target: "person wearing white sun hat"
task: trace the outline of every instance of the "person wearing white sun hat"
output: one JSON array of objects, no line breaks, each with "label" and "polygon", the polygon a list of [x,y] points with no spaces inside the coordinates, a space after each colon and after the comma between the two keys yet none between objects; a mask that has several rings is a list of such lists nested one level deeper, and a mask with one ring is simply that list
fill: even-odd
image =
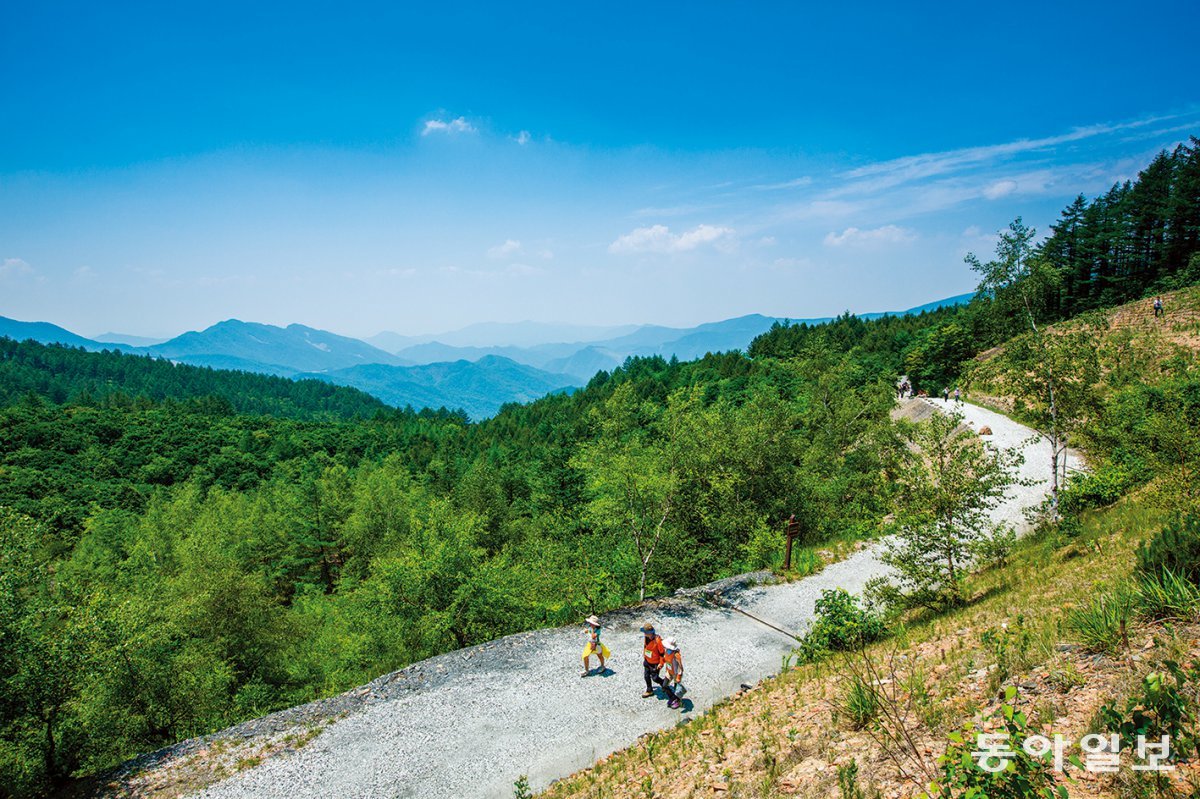
[{"label": "person wearing white sun hat", "polygon": [[683,672],[683,666],[681,654],[677,642],[672,638],[664,638],[662,642],[664,653],[662,663],[664,667],[667,682],[671,687],[666,689],[672,696],[667,705],[672,708],[679,708],[681,703],[680,698],[686,691],[682,684]]},{"label": "person wearing white sun hat", "polygon": [[600,619],[596,615],[591,615],[585,621],[587,625],[587,640],[582,654],[583,668],[580,677],[588,677],[592,672],[590,666],[590,658],[592,654],[598,655],[599,663],[598,674],[604,674],[606,670],[605,660],[610,656],[609,649],[600,641],[601,627]]}]

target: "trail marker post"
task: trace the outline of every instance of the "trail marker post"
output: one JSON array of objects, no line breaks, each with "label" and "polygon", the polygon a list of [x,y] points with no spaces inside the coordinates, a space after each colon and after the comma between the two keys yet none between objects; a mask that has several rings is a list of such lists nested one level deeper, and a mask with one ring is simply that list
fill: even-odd
[{"label": "trail marker post", "polygon": [[798,524],[793,513],[789,518],[786,525],[786,542],[785,557],[783,566],[783,570],[787,571],[791,569],[791,561],[793,545],[794,540],[798,532]]}]

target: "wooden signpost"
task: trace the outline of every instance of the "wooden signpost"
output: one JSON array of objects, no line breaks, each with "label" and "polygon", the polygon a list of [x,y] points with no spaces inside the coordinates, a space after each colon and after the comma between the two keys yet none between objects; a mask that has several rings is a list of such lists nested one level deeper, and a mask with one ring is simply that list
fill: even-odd
[{"label": "wooden signpost", "polygon": [[789,571],[791,568],[791,561],[793,545],[794,540],[798,532],[798,524],[793,513],[789,518],[786,527],[786,543],[785,558],[783,566],[783,571]]}]

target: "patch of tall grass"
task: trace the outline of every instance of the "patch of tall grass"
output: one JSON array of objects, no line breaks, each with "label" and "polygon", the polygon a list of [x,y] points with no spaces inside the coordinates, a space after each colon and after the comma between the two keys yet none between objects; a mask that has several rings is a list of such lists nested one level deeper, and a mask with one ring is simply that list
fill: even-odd
[{"label": "patch of tall grass", "polygon": [[1185,577],[1178,575],[1169,569],[1157,575],[1143,575],[1134,583],[1133,594],[1139,616],[1155,620],[1166,620],[1187,621],[1200,619],[1200,588]]},{"label": "patch of tall grass", "polygon": [[1067,628],[1074,632],[1084,650],[1100,653],[1115,653],[1119,651],[1127,635],[1127,627],[1134,604],[1132,593],[1126,585],[1119,585],[1113,589],[1099,594],[1088,604],[1070,611],[1067,618]]},{"label": "patch of tall grass", "polygon": [[852,729],[862,729],[875,720],[879,712],[879,699],[873,686],[856,674],[851,677],[850,683],[841,703],[841,709],[845,715]]}]

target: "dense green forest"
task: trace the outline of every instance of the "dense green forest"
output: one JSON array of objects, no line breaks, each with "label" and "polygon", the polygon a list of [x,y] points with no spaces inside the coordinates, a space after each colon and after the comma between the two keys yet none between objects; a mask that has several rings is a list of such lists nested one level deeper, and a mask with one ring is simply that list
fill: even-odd
[{"label": "dense green forest", "polygon": [[[895,468],[904,446],[888,416],[900,373],[933,392],[953,382],[973,356],[1016,333],[1009,296],[1036,287],[1044,320],[1191,279],[1196,263],[1196,142],[1171,154],[1162,248],[1137,249],[1138,226],[1091,228],[1091,252],[1126,252],[1120,284],[1093,265],[1089,281],[1067,280],[1083,263],[1060,258],[1060,229],[1027,256],[1040,270],[1017,269],[966,306],[867,322],[848,315],[824,325],[776,326],[743,353],[713,354],[692,362],[634,358],[572,395],[554,395],[471,425],[459,414],[385,410],[363,394],[320,384],[180,367],[131,356],[0,341],[0,682],[0,796],[37,795],[72,777],[96,773],[138,752],[282,707],[345,689],[424,657],[531,627],[565,623],[654,594],[745,570],[778,566],[781,522],[796,513],[806,545],[879,535],[893,506]],[[1172,445],[1153,431],[1176,397],[1200,397],[1200,377],[1183,361],[1157,385],[1129,383],[1092,396],[1086,413],[1105,422],[1093,441],[1108,465],[1100,475],[1123,486],[1146,479]],[[1153,164],[1121,196],[1143,197]],[[1108,497],[1095,481],[1078,496]]]},{"label": "dense green forest", "polygon": [[321,380],[293,380],[246,372],[231,372],[180,364],[152,356],[134,356],[114,351],[90,353],[81,348],[42,345],[32,341],[19,342],[0,337],[0,405],[10,405],[26,394],[35,394],[52,402],[87,406],[106,401],[117,404],[135,399],[153,401],[203,401],[209,410],[250,414],[267,414],[283,418],[318,419],[368,418],[387,408],[381,401],[354,388],[338,387]]}]

